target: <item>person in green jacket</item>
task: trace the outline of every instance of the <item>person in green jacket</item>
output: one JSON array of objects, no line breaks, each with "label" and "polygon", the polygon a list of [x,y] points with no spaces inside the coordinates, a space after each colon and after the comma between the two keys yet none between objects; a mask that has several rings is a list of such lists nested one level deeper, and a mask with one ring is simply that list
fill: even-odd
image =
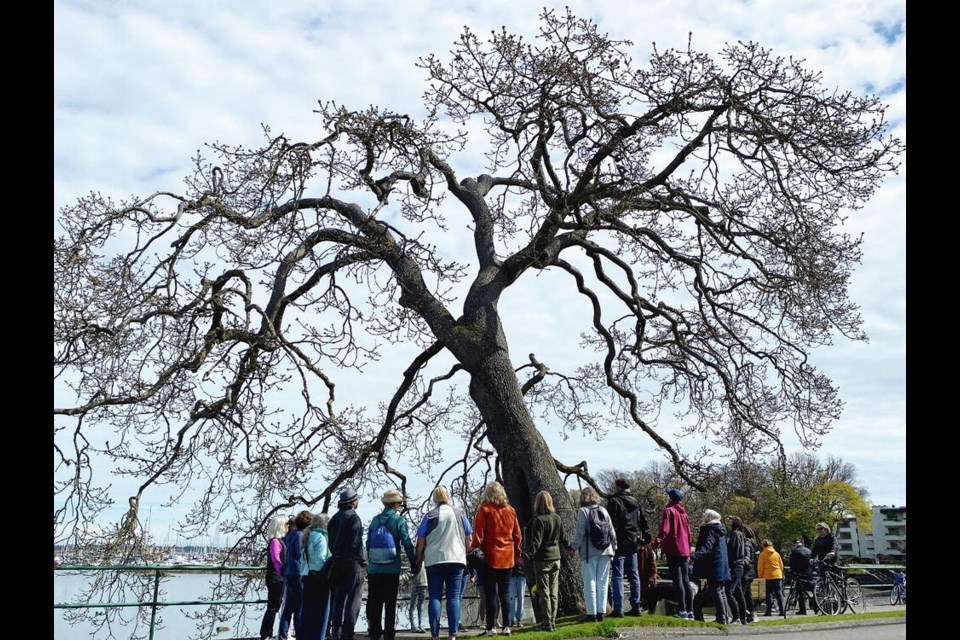
[{"label": "person in green jacket", "polygon": [[555,512],[552,497],[547,491],[540,491],[536,497],[534,506],[536,515],[530,525],[530,539],[528,549],[533,561],[535,586],[534,595],[534,610],[541,630],[556,630],[555,624],[558,608],[558,596],[561,550],[570,546],[560,518]]},{"label": "person in green jacket", "polygon": [[[401,569],[401,546],[406,553],[413,571],[418,571],[414,547],[410,539],[406,520],[397,511],[403,502],[403,495],[396,489],[387,490],[381,499],[384,509],[379,515],[373,518],[368,529],[366,544],[368,560],[368,588],[366,614],[369,640],[395,640],[396,630],[396,607]],[[371,543],[376,540],[378,530],[382,525],[392,536],[394,554],[371,553]]]}]

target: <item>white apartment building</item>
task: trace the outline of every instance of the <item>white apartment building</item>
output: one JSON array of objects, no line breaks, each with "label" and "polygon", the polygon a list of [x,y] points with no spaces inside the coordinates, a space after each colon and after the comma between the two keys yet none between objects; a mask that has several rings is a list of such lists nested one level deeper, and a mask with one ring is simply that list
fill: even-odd
[{"label": "white apartment building", "polygon": [[838,554],[841,560],[845,558],[857,558],[898,562],[906,562],[906,507],[875,505],[872,509],[872,532],[866,533],[862,532],[855,518],[849,518],[838,527],[836,534],[839,550]]}]

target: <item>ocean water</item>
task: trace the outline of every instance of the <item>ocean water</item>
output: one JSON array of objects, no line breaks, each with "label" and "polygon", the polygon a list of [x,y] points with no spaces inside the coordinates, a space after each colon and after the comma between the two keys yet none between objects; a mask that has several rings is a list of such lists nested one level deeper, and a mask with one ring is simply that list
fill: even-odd
[{"label": "ocean water", "polygon": [[[222,640],[257,637],[266,604],[211,605],[207,604],[157,606],[153,640]],[[121,607],[81,609],[54,608],[54,639],[59,640],[129,640],[150,637],[150,606],[141,610],[136,607]],[[242,599],[247,601],[267,598],[261,578],[245,579],[239,576],[204,573],[185,573],[172,571],[162,575],[157,600],[163,602],[183,602]],[[128,603],[150,601],[153,588],[153,571],[140,574],[115,574],[118,582],[97,593],[95,602]],[[91,584],[95,576],[103,573],[54,570],[54,604],[74,603]],[[461,622],[469,627],[483,623],[477,619],[479,593],[475,586],[468,586],[464,596]],[[406,630],[409,626],[407,613],[408,607],[409,586],[401,584],[397,609],[397,630]],[[239,598],[217,593],[216,589],[232,589],[236,594],[245,584],[248,591]],[[363,606],[356,626],[357,632],[365,632],[367,627]],[[524,608],[523,621],[532,621],[532,607],[527,596]],[[424,601],[422,621],[427,624],[427,605]]]},{"label": "ocean water", "polygon": [[[259,604],[218,605],[214,608],[206,604],[157,606],[153,640],[222,639],[259,636],[259,628],[265,605]],[[151,607],[115,607],[68,609],[54,608],[54,638],[62,640],[150,638]],[[162,576],[157,598],[160,602],[180,602],[219,599],[257,600],[266,598],[266,591],[251,579],[249,591],[239,598],[215,594],[216,586],[234,584],[237,589],[245,581],[236,576],[222,578],[215,574],[170,572]],[[153,575],[117,576],[119,582],[93,596],[96,602],[131,603],[152,600]],[[90,572],[54,571],[54,604],[75,603],[91,584],[95,574]],[[76,619],[84,611],[82,619]]]}]

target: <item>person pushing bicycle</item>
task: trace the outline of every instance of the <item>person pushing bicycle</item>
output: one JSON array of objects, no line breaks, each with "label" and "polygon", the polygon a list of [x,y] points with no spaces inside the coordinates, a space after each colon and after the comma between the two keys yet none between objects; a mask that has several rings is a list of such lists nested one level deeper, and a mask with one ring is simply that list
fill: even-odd
[{"label": "person pushing bicycle", "polygon": [[[798,594],[799,609],[796,615],[807,615],[806,606],[807,594],[812,592],[813,587],[812,578],[812,551],[803,545],[803,539],[796,539],[789,560],[789,566],[797,588],[799,589]],[[815,609],[816,605],[811,596],[811,604]]]}]

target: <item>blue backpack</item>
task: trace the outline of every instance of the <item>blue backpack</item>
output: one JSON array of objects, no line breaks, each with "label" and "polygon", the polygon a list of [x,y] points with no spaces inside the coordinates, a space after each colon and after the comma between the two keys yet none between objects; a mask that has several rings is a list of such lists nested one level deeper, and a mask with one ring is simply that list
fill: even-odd
[{"label": "blue backpack", "polygon": [[398,557],[395,539],[385,523],[381,521],[371,534],[369,539],[368,548],[368,559],[370,563],[377,564],[393,564]]}]

